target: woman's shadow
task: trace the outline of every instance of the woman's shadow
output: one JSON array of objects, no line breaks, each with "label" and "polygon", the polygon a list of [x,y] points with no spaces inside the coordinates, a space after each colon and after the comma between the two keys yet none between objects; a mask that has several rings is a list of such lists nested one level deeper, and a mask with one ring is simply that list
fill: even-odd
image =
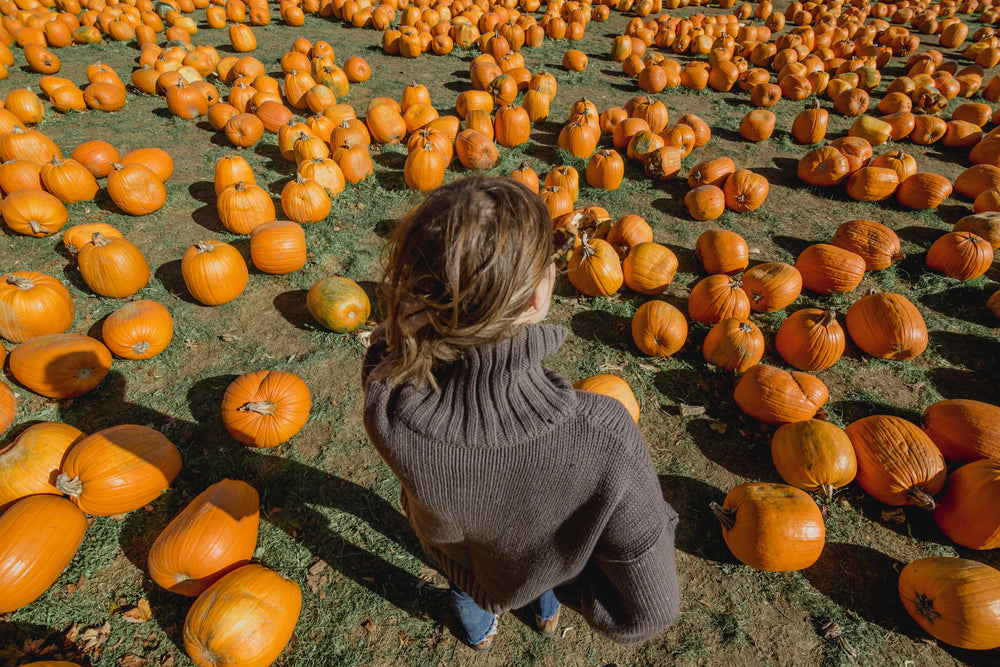
[{"label": "woman's shadow", "polygon": [[[285,531],[297,544],[306,548],[319,561],[413,617],[446,623],[447,591],[428,586],[426,580],[411,573],[416,559],[422,576],[425,571],[423,552],[405,517],[393,504],[366,487],[284,456],[280,448],[276,454],[239,445],[229,436],[221,420],[220,407],[223,394],[236,375],[211,377],[193,383],[186,396],[194,421],[183,420],[126,400],[126,379],[113,370],[86,401],[60,403],[59,420],[91,433],[120,423],[146,424],[160,431],[179,448],[185,465],[169,491],[152,504],[152,511],[129,512],[120,533],[120,547],[136,567],[146,573],[146,556],[156,536],[193,497],[220,479],[218,459],[226,461],[224,476],[245,481],[256,489],[261,499],[261,519]],[[379,554],[351,543],[340,534],[328,516],[315,507],[330,508],[362,521],[381,536]],[[147,588],[161,627],[176,626],[170,638],[181,646],[180,628],[188,606],[179,597],[161,590],[147,579]],[[296,579],[306,593],[307,574],[305,568],[282,573]],[[94,404],[103,406],[99,415],[94,415]],[[344,524],[353,526],[354,520],[345,516]]]}]

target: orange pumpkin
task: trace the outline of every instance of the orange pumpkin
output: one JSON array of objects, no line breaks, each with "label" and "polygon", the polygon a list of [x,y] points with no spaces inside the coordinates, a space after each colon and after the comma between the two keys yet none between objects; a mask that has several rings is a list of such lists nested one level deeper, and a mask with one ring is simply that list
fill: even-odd
[{"label": "orange pumpkin", "polygon": [[666,357],[675,354],[686,343],[688,332],[688,325],[683,315],[678,309],[663,301],[653,300],[645,303],[638,308],[632,319],[632,336],[636,345],[643,353],[651,356]]},{"label": "orange pumpkin", "polygon": [[623,263],[623,276],[625,284],[632,290],[641,294],[654,295],[662,293],[672,282],[678,266],[678,260],[670,249],[662,245],[650,242],[641,242],[631,248]]},{"label": "orange pumpkin", "polygon": [[734,392],[734,398],[738,406],[748,415],[763,422],[775,425],[813,418],[828,399],[828,391],[826,385],[819,379],[809,374],[796,371],[791,372],[764,364],[753,365],[741,378]]},{"label": "orange pumpkin", "polygon": [[48,334],[29,339],[16,347],[9,355],[10,369],[16,380],[34,392],[50,398],[62,399],[77,397],[97,387],[109,372],[112,360],[110,352],[99,340],[77,334]]},{"label": "orange pumpkin", "polygon": [[775,340],[775,348],[787,363],[799,370],[808,371],[816,371],[825,369],[833,365],[844,353],[846,346],[846,335],[836,319],[836,311],[805,308],[797,311],[785,319],[780,325]]},{"label": "orange pumpkin", "polygon": [[802,284],[802,276],[796,268],[783,262],[771,262],[756,265],[745,272],[742,277],[742,287],[750,299],[751,308],[758,312],[774,312],[787,306],[794,302],[801,292]]},{"label": "orange pumpkin", "polygon": [[54,422],[41,422],[32,425],[20,433],[12,443],[0,451],[0,513],[21,498],[38,494],[60,494],[53,483],[69,449],[85,436],[80,430],[70,425]]},{"label": "orange pumpkin", "polygon": [[900,248],[900,240],[894,231],[882,224],[874,221],[858,219],[845,222],[838,227],[830,243],[834,246],[850,251],[862,257],[865,263],[865,270],[879,270],[887,268],[893,263],[903,258]]},{"label": "orange pumpkin", "polygon": [[600,239],[590,239],[584,234],[579,245],[575,247],[569,262],[568,275],[570,281],[579,291],[588,296],[607,296],[619,290],[624,281],[624,277],[620,260],[616,251],[609,243]]},{"label": "orange pumpkin", "polygon": [[125,298],[133,295],[148,284],[150,273],[148,263],[140,250],[125,238],[109,238],[96,231],[92,236],[92,242],[81,247],[78,256],[78,263],[81,275],[89,288],[99,295],[112,298]]},{"label": "orange pumpkin", "polygon": [[800,273],[803,287],[821,295],[846,293],[855,290],[864,278],[866,265],[862,257],[850,251],[833,245],[820,243],[808,246],[800,254],[795,263],[795,269]]},{"label": "orange pumpkin", "polygon": [[173,319],[166,307],[156,301],[148,300],[137,300],[124,305],[107,317],[102,324],[102,339],[113,354],[122,358],[134,360],[151,358],[161,353],[170,343],[173,333]]},{"label": "orange pumpkin", "polygon": [[630,385],[616,375],[600,374],[579,380],[572,386],[577,390],[601,394],[619,400],[636,423],[639,419],[640,409]]},{"label": "orange pumpkin", "polygon": [[270,448],[285,443],[298,432],[307,421],[312,403],[308,389],[300,378],[289,372],[261,370],[240,376],[229,385],[222,401],[222,419],[227,429],[236,440],[249,446]]},{"label": "orange pumpkin", "polygon": [[255,266],[263,272],[278,275],[290,273],[302,268],[307,260],[307,252],[305,236],[302,226],[291,221],[273,221],[256,226],[251,232],[250,247],[251,258]]},{"label": "orange pumpkin", "polygon": [[0,516],[0,588],[5,592],[0,602],[0,613],[7,613],[22,608],[40,597],[57,579],[73,558],[83,540],[87,527],[87,517],[72,503],[59,496],[46,494],[23,498]]},{"label": "orange pumpkin", "polygon": [[993,459],[981,459],[958,468],[947,479],[944,491],[937,499],[934,511],[934,519],[943,532],[954,542],[965,547],[978,550],[993,549],[1000,546],[1000,461]]},{"label": "orange pumpkin", "polygon": [[12,342],[19,343],[39,335],[63,333],[71,327],[75,310],[73,299],[64,285],[58,280],[43,273],[31,271],[16,271],[0,277],[0,337]]},{"label": "orange pumpkin", "polygon": [[875,357],[898,360],[908,360],[921,354],[927,348],[928,334],[925,322],[916,307],[904,296],[892,293],[874,293],[861,298],[848,309],[846,320],[848,332],[855,345]]},{"label": "orange pumpkin", "polygon": [[967,462],[984,458],[1000,459],[1000,407],[980,401],[965,399],[950,399],[935,402],[925,408],[921,426],[949,462]]},{"label": "orange pumpkin", "polygon": [[692,319],[707,325],[713,325],[727,318],[747,319],[751,311],[749,296],[742,288],[742,282],[725,274],[715,274],[702,279],[692,288],[688,301],[688,311]]},{"label": "orange pumpkin", "polygon": [[240,295],[248,284],[249,274],[245,261],[240,253],[233,246],[219,241],[210,240],[198,242],[187,249],[181,261],[181,272],[185,284],[192,296],[204,305],[213,306],[228,303]]},{"label": "orange pumpkin", "polygon": [[851,441],[843,430],[827,421],[813,419],[785,424],[777,429],[771,439],[772,460],[779,474],[786,483],[806,491],[818,491],[832,500],[833,490],[848,485],[854,478],[857,471],[857,460]]},{"label": "orange pumpkin", "polygon": [[198,495],[172,520],[154,542],[148,553],[148,568],[151,578],[163,588],[179,595],[197,596],[227,573],[249,563],[255,550],[259,525],[259,496],[255,489],[245,482],[227,479],[223,479]]},{"label": "orange pumpkin", "polygon": [[818,560],[825,544],[825,527],[820,510],[810,496],[803,491],[787,485],[757,482],[748,482],[737,486],[730,490],[721,506],[716,503],[711,503],[711,509],[722,525],[723,536],[727,546],[734,556],[743,563],[757,569],[767,571],[796,571],[810,566]]},{"label": "orange pumpkin", "polygon": [[728,318],[715,325],[709,332],[702,345],[703,356],[707,362],[725,370],[742,373],[761,360],[764,350],[764,338],[759,328],[749,320],[738,318]]}]

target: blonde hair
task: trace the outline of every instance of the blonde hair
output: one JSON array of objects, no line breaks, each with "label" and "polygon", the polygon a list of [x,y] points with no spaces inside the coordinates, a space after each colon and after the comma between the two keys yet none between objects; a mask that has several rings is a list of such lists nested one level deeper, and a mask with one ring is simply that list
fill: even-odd
[{"label": "blonde hair", "polygon": [[[468,177],[439,188],[400,221],[389,238],[388,255],[381,286],[387,310],[386,333],[390,356],[375,372],[394,386],[413,379],[418,386],[425,381],[438,390],[434,373],[444,365],[462,358],[469,348],[515,336],[518,319],[530,303],[536,287],[544,277],[552,257],[552,220],[542,200],[520,183],[507,178]],[[423,310],[428,320],[423,326],[408,325],[407,318]],[[423,321],[420,315],[410,321]]]}]

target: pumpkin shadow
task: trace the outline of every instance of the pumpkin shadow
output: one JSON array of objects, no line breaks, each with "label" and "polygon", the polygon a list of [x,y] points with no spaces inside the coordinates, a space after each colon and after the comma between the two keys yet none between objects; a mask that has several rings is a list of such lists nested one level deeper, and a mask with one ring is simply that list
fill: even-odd
[{"label": "pumpkin shadow", "polygon": [[976,371],[951,368],[940,367],[932,370],[929,374],[935,387],[944,399],[966,399],[977,400],[995,404],[1000,403],[1000,399],[995,388],[989,385],[994,384],[995,374],[982,378],[983,374]]},{"label": "pumpkin shadow", "polygon": [[746,418],[731,422],[711,421],[707,419],[688,419],[684,426],[695,444],[704,455],[733,474],[765,482],[783,483],[774,467],[771,456],[769,443],[771,431],[763,432],[763,428],[769,428],[757,421]]},{"label": "pumpkin shadow", "polygon": [[298,329],[311,331],[316,329],[315,322],[308,310],[306,303],[307,290],[300,289],[287,291],[275,296],[273,304],[283,318]]},{"label": "pumpkin shadow", "polygon": [[952,225],[956,223],[962,218],[970,214],[969,207],[966,205],[942,203],[936,209],[942,221]]},{"label": "pumpkin shadow", "polygon": [[391,219],[383,219],[378,221],[375,225],[373,230],[376,235],[383,239],[387,239],[395,228],[398,223],[398,219],[393,218]]},{"label": "pumpkin shadow", "polygon": [[618,343],[622,341],[623,332],[628,330],[631,321],[627,318],[610,314],[604,311],[596,310],[589,310],[584,312],[575,313],[571,318],[570,327],[575,335],[583,339],[602,343],[616,348]]},{"label": "pumpkin shadow", "polygon": [[675,544],[677,548],[693,556],[720,563],[730,563],[735,561],[726,546],[709,505],[713,502],[722,503],[726,494],[722,490],[698,480],[688,477],[676,475],[660,475],[659,479],[664,498],[679,515],[675,536]]},{"label": "pumpkin shadow", "polygon": [[191,217],[193,221],[210,232],[217,233],[226,233],[227,231],[222,224],[218,214],[217,207],[214,202],[212,202],[196,209],[192,212]]},{"label": "pumpkin shadow", "polygon": [[813,244],[813,242],[795,237],[782,235],[777,235],[772,237],[774,243],[796,257],[806,248]]},{"label": "pumpkin shadow", "polygon": [[90,288],[85,282],[79,269],[78,263],[74,258],[71,262],[63,267],[62,272],[64,277],[76,288],[85,294],[93,294]]},{"label": "pumpkin shadow", "polygon": [[[1000,353],[1000,341],[994,339],[961,332],[936,330],[929,332],[930,342],[935,352],[954,365],[985,374],[992,380],[996,377],[996,361]],[[982,386],[980,390],[989,391],[989,386]],[[975,300],[980,301],[981,297],[976,296]]]},{"label": "pumpkin shadow", "polygon": [[828,403],[824,408],[829,412],[837,415],[846,426],[862,418],[874,415],[892,415],[916,423],[920,422],[922,413],[913,410],[909,410],[890,403],[874,399],[870,400],[845,400]]},{"label": "pumpkin shadow", "polygon": [[215,190],[214,182],[210,181],[198,181],[190,184],[188,188],[189,194],[196,200],[205,204],[215,205],[217,201],[217,197]]},{"label": "pumpkin shadow", "polygon": [[[701,265],[692,249],[681,245],[659,241],[657,242],[670,249],[674,254],[678,262],[676,273],[683,274],[700,274],[702,270]],[[686,298],[683,298],[683,305],[679,306],[675,303],[671,304],[678,308],[683,312],[687,312]]]},{"label": "pumpkin shadow", "polygon": [[[943,234],[942,230],[925,226],[912,225],[895,230],[897,235],[903,241],[909,242],[920,246],[925,249],[927,248]],[[915,258],[920,262],[920,266],[924,266],[922,257]],[[908,253],[907,260],[911,257]]]},{"label": "pumpkin shadow", "polygon": [[166,262],[158,267],[154,274],[155,279],[158,280],[169,293],[179,299],[191,304],[198,305],[202,305],[191,296],[184,282],[181,270],[181,260],[177,259]]},{"label": "pumpkin shadow", "polygon": [[[946,317],[953,318],[991,328],[996,324],[996,318],[985,308],[985,304],[992,291],[990,287],[980,284],[970,285],[967,281],[937,292],[923,294],[916,299],[917,303]],[[930,332],[934,334],[941,334],[949,332]]]},{"label": "pumpkin shadow", "polygon": [[357,283],[364,291],[369,300],[371,307],[371,313],[368,319],[373,319],[376,321],[381,322],[385,315],[385,305],[383,301],[379,283],[374,281],[360,280]]}]

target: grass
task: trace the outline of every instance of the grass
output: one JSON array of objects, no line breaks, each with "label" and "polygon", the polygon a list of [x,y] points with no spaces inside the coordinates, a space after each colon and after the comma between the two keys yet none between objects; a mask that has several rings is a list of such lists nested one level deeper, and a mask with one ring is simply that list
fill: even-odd
[{"label": "grass", "polygon": [[[305,228],[311,258],[303,270],[283,277],[252,273],[245,295],[227,305],[205,309],[189,300],[175,264],[189,244],[216,237],[247,253],[247,241],[220,228],[209,188],[214,161],[233,150],[197,124],[162,115],[163,100],[130,92],[127,110],[116,114],[49,112],[42,126],[66,153],[84,140],[104,137],[124,151],[150,144],[168,149],[178,166],[163,210],[140,219],[119,215],[103,191],[94,202],[70,205],[70,223],[101,219],[118,227],[146,253],[155,277],[139,295],[168,305],[175,317],[174,341],[160,357],[146,362],[118,362],[99,389],[74,401],[47,401],[19,387],[20,417],[1,445],[34,420],[66,421],[89,433],[119,423],[149,424],[162,430],[181,449],[185,467],[171,489],[149,507],[118,519],[98,518],[63,577],[37,602],[0,619],[0,667],[58,654],[85,664],[113,665],[131,655],[188,666],[181,631],[190,602],[159,589],[145,574],[144,554],[163,526],[205,486],[224,477],[245,479],[261,493],[262,521],[255,558],[300,583],[305,601],[294,638],[278,665],[669,664],[746,661],[773,664],[993,664],[996,654],[977,655],[929,644],[895,599],[895,575],[900,565],[922,556],[959,554],[998,566],[997,554],[971,552],[949,545],[928,517],[907,508],[905,525],[885,521],[882,507],[851,486],[826,503],[827,547],[818,564],[800,573],[758,573],[734,562],[707,505],[747,479],[779,481],[769,458],[770,429],[742,415],[731,398],[736,378],[706,366],[698,346],[708,328],[692,324],[687,345],[669,360],[643,357],[630,339],[630,317],[646,299],[625,290],[607,298],[581,298],[565,278],[558,282],[549,320],[571,330],[566,344],[546,362],[571,380],[602,372],[619,374],[631,384],[643,409],[640,421],[666,496],[682,517],[676,542],[683,593],[681,617],[672,629],[641,647],[619,647],[593,634],[578,615],[568,613],[558,641],[543,642],[515,614],[504,618],[495,653],[482,659],[463,646],[442,590],[428,585],[419,547],[398,510],[399,483],[371,448],[361,423],[358,373],[364,346],[358,337],[321,331],[304,310],[304,292],[321,278],[338,274],[357,280],[373,298],[372,325],[382,317],[375,288],[383,239],[399,216],[422,199],[401,185],[402,146],[384,146],[374,155],[377,176],[336,196],[329,219]],[[802,104],[782,100],[774,107],[780,132],[771,140],[750,145],[735,134],[747,106],[741,94],[668,90],[655,96],[668,106],[672,120],[693,112],[709,121],[717,135],[684,159],[682,175],[697,162],[720,154],[769,175],[772,192],[762,209],[701,224],[689,219],[681,201],[687,188],[682,179],[656,184],[629,162],[623,187],[612,192],[582,186],[578,205],[603,205],[612,216],[639,213],[679,258],[680,270],[663,298],[686,313],[686,293],[702,275],[692,250],[698,234],[714,226],[735,230],[760,252],[752,260],[793,262],[800,246],[828,240],[839,223],[852,218],[877,218],[900,233],[908,259],[868,276],[855,294],[829,296],[804,293],[786,312],[805,306],[847,309],[868,286],[902,293],[914,301],[932,332],[927,353],[910,363],[873,360],[855,350],[820,376],[832,390],[827,412],[839,426],[880,411],[918,419],[925,405],[941,398],[974,397],[996,403],[997,329],[982,304],[996,285],[997,273],[963,284],[925,270],[922,254],[968,207],[965,201],[939,211],[911,212],[894,205],[851,202],[842,191],[800,187],[793,166],[804,150],[784,133]],[[642,93],[607,57],[610,33],[623,30],[628,17],[616,13],[607,24],[592,23],[581,43],[546,43],[524,53],[529,69],[555,71],[560,85],[549,118],[522,147],[503,149],[491,174],[504,175],[526,160],[543,178],[550,165],[570,164],[584,175],[587,162],[554,147],[555,138],[574,101],[586,95],[602,110]],[[372,80],[353,86],[347,101],[360,111],[377,94],[397,97],[411,79],[426,84],[441,113],[449,112],[473,54],[407,61],[381,55],[376,34],[310,16],[296,33],[279,22],[257,29],[259,58],[277,75],[279,57],[297,35],[333,42],[339,62],[360,54],[373,65]],[[236,375],[264,368],[292,371],[305,379],[314,399],[310,422],[291,442],[274,451],[250,451],[231,440],[217,413],[221,395]],[[35,268],[67,280],[77,308],[72,332],[87,333],[122,302],[91,295],[55,238],[33,239],[8,234],[0,240],[10,269]],[[100,59],[126,77],[138,52],[130,45],[107,43],[61,50],[65,76],[82,82],[85,65]],[[268,137],[247,151],[259,184],[276,194],[293,173]],[[956,176],[962,156],[902,143],[881,148],[914,151],[921,167]],[[566,48],[582,48],[591,59],[586,72],[567,74],[559,65]],[[127,623],[122,613],[147,598],[154,617],[144,624]],[[786,313],[753,316],[770,341]],[[109,632],[100,646],[87,648],[80,635],[109,622]],[[34,77],[14,66],[1,91],[33,83]],[[831,115],[830,137],[845,134],[851,120]],[[222,32],[202,29],[193,41],[219,44]],[[681,417],[679,405],[705,407],[704,415]],[[784,365],[771,349],[764,362]],[[468,173],[454,168],[447,181]]]}]

